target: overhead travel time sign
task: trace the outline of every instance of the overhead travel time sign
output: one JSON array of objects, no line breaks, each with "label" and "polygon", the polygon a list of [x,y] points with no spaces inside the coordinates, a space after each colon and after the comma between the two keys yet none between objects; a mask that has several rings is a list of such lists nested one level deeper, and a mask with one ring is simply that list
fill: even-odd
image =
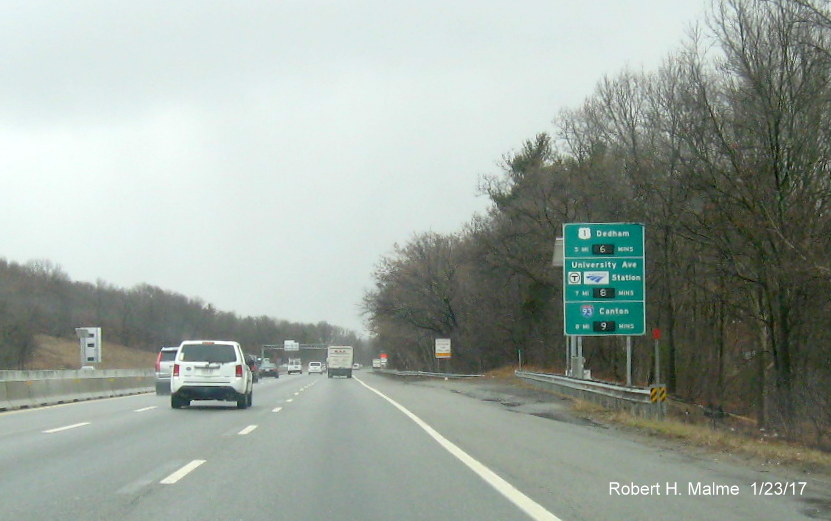
[{"label": "overhead travel time sign", "polygon": [[565,334],[577,336],[633,335],[645,335],[645,278],[644,255],[644,225],[637,223],[568,223],[563,225],[564,322]]}]

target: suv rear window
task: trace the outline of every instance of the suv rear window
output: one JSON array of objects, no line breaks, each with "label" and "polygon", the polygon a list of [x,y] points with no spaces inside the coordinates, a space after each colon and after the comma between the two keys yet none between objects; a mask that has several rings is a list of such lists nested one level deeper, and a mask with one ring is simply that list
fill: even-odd
[{"label": "suv rear window", "polygon": [[160,361],[173,361],[175,358],[177,350],[163,350],[165,351],[161,351],[161,356]]},{"label": "suv rear window", "polygon": [[220,363],[236,362],[237,358],[233,345],[221,344],[189,344],[182,347],[181,361],[202,361]]}]

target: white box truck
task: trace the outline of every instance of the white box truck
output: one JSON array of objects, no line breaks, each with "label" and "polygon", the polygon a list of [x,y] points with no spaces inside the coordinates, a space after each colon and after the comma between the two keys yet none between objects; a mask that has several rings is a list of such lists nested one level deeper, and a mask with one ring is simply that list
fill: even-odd
[{"label": "white box truck", "polygon": [[348,378],[352,378],[353,356],[353,350],[352,346],[329,346],[327,356],[327,374],[329,378],[340,375]]},{"label": "white box truck", "polygon": [[298,358],[290,358],[288,361],[287,370],[287,374],[294,374],[292,373],[302,374],[302,359]]}]

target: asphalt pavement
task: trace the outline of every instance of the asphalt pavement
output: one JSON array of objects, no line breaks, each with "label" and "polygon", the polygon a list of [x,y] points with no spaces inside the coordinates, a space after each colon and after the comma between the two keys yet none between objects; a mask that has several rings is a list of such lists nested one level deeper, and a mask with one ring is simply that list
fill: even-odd
[{"label": "asphalt pavement", "polygon": [[[571,415],[563,402],[549,395],[490,382],[401,381],[366,370],[349,379],[303,374],[262,380],[254,387],[254,407],[239,411],[232,402],[195,402],[193,407],[171,410],[168,397],[149,394],[0,413],[0,520],[275,520],[485,520],[601,521],[606,520],[764,520],[831,519],[828,482],[816,476],[787,474],[669,448]],[[788,486],[784,494],[761,495],[767,482]]]}]

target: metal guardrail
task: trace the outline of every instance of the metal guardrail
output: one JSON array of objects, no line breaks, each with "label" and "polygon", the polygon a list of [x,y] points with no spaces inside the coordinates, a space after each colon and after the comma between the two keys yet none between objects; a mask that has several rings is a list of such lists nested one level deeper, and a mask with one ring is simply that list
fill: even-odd
[{"label": "metal guardrail", "polygon": [[439,373],[419,371],[405,371],[381,369],[373,368],[374,372],[393,376],[412,377],[446,378],[451,379],[462,379],[482,377],[482,374],[466,374],[444,373]]},{"label": "metal guardrail", "polygon": [[516,376],[525,379],[551,383],[577,390],[587,391],[614,398],[628,400],[637,403],[651,403],[649,389],[622,386],[593,380],[582,380],[564,376],[545,373],[538,373],[522,371],[515,371]]},{"label": "metal guardrail", "polygon": [[596,403],[608,408],[628,410],[635,415],[651,417],[661,417],[664,413],[665,406],[661,403],[651,403],[649,389],[629,387],[591,380],[582,380],[559,375],[521,371],[515,371],[516,376],[545,388],[571,396]]}]

